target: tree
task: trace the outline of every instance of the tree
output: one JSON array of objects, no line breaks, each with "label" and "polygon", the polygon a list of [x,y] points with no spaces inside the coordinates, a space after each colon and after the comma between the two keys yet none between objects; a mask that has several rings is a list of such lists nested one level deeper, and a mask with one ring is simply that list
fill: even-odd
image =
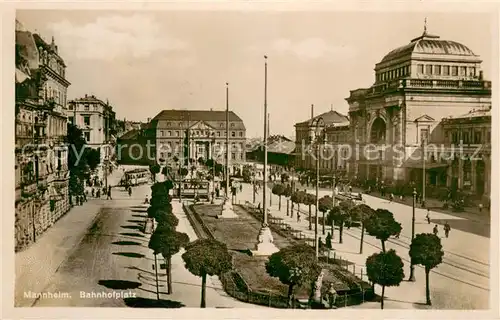
[{"label": "tree", "polygon": [[397,255],[395,251],[391,249],[387,252],[376,253],[368,257],[366,261],[366,270],[368,277],[371,282],[382,286],[381,305],[382,310],[384,306],[385,286],[399,286],[404,277],[403,262],[401,258]]},{"label": "tree", "polygon": [[312,208],[311,208],[316,202],[316,196],[312,194],[308,193],[307,194],[304,190],[304,194],[302,202],[305,205],[307,205],[309,210],[308,211],[309,230],[312,230]]},{"label": "tree", "polygon": [[157,175],[160,171],[160,166],[158,164],[154,164],[149,166],[150,173],[151,173],[153,178],[153,182],[156,182],[156,173]]},{"label": "tree", "polygon": [[186,245],[186,252],[182,255],[186,268],[193,274],[202,278],[201,299],[200,307],[205,309],[206,305],[205,297],[206,287],[206,279],[207,275],[220,275],[232,269],[232,258],[225,244],[213,239],[199,239]]},{"label": "tree", "polygon": [[391,236],[396,235],[400,233],[402,229],[401,224],[397,222],[394,218],[393,214],[389,211],[384,209],[378,209],[365,220],[365,226],[367,233],[375,237],[381,241],[382,247],[382,251],[385,252],[385,241]]},{"label": "tree", "polygon": [[165,261],[167,273],[167,285],[169,294],[173,293],[172,288],[171,263],[171,257],[178,252],[179,252],[182,247],[186,247],[189,242],[189,237],[184,233],[178,232],[172,229],[168,228],[157,228],[151,237],[149,243],[148,247],[154,251],[155,256],[160,253],[161,253]]},{"label": "tree", "polygon": [[358,204],[351,209],[351,216],[358,217],[361,222],[361,229],[360,248],[360,252],[358,253],[362,254],[363,252],[363,247],[365,228],[365,222],[373,215],[375,211],[372,208],[365,204]]},{"label": "tree", "polygon": [[333,200],[334,199],[327,195],[319,199],[318,204],[318,209],[322,214],[322,234],[325,234],[325,214],[333,208]]},{"label": "tree", "polygon": [[279,198],[279,211],[281,211],[281,197],[284,195],[285,191],[285,187],[281,184],[275,184],[272,189],[272,193],[278,196]]},{"label": "tree", "polygon": [[294,295],[294,287],[307,283],[311,283],[316,280],[322,268],[316,262],[314,249],[310,246],[306,244],[298,244],[281,249],[277,252],[272,254],[268,259],[266,266],[266,270],[269,275],[273,277],[277,277],[283,284],[288,285],[288,303],[289,307],[292,307],[295,300]]},{"label": "tree", "polygon": [[331,211],[328,214],[327,219],[329,223],[332,227],[332,236],[334,229],[334,225],[339,225],[339,243],[343,243],[343,228],[346,222],[347,221],[351,220],[350,211],[354,205],[352,201],[341,201],[338,205],[333,207]]},{"label": "tree", "polygon": [[424,266],[426,277],[426,304],[431,305],[429,282],[429,277],[430,271],[442,262],[444,254],[440,238],[433,234],[427,233],[429,234],[417,234],[411,243],[409,253],[412,265],[420,265]]},{"label": "tree", "polygon": [[101,162],[100,155],[100,151],[96,149],[88,148],[86,148],[84,153],[85,155],[86,161],[88,166],[91,171],[95,170],[100,163]]}]

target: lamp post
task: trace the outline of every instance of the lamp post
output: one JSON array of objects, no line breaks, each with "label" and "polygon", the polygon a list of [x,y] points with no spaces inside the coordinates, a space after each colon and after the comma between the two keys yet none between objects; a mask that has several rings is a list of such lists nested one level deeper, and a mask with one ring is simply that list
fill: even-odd
[{"label": "lamp post", "polygon": [[265,61],[264,94],[264,137],[263,141],[264,157],[263,182],[263,200],[262,204],[263,212],[263,221],[261,229],[258,238],[258,242],[256,246],[256,251],[252,251],[252,254],[255,255],[267,256],[272,254],[280,250],[275,246],[273,237],[270,229],[268,223],[268,217],[266,200],[267,174],[268,176],[267,167],[267,142],[268,138],[267,119],[268,114],[267,107],[267,56],[264,56]]},{"label": "lamp post", "polygon": [[[415,187],[413,191],[412,211],[412,229],[411,240],[413,241],[415,234],[415,213],[416,199],[416,195],[417,193]],[[408,282],[409,281],[413,282],[415,281],[414,270],[414,266],[412,263],[410,266],[410,274]]]},{"label": "lamp post", "polygon": [[226,151],[225,149],[226,155],[226,165],[225,176],[226,184],[225,197],[224,202],[222,208],[221,217],[226,218],[235,218],[238,216],[234,213],[230,194],[229,175],[229,167],[230,163],[229,158],[229,111],[229,89],[227,81],[226,83]]},{"label": "lamp post", "polygon": [[[319,219],[318,215],[319,197],[319,148],[321,143],[323,139],[324,129],[325,123],[323,118],[320,116],[312,120],[311,127],[315,127],[315,131],[311,137],[311,142],[316,143],[316,185],[315,192],[316,196],[315,215],[315,254],[317,260],[319,257],[319,248],[318,227]],[[323,129],[320,133],[320,125]]]},{"label": "lamp post", "polygon": [[[422,181],[422,195],[421,204],[422,208],[425,208],[426,188],[426,164],[425,166],[426,158],[426,143],[427,137],[422,137],[422,171],[423,171],[422,175],[423,180]],[[429,128],[428,131],[426,132],[429,132]]]}]

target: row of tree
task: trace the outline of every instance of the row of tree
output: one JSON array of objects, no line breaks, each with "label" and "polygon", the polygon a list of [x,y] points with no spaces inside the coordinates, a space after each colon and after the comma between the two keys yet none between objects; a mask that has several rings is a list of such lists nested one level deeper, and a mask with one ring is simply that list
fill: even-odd
[{"label": "row of tree", "polygon": [[[335,226],[339,226],[339,243],[342,243],[343,226],[350,226],[355,222],[359,222],[361,232],[359,253],[362,255],[365,232],[379,240],[381,244],[382,251],[367,258],[366,265],[368,276],[371,282],[382,286],[382,294],[381,305],[383,309],[383,297],[385,293],[385,287],[399,285],[404,276],[402,259],[392,250],[386,251],[386,242],[390,237],[399,236],[402,230],[401,224],[395,220],[393,213],[385,209],[374,209],[365,204],[356,204],[352,201],[340,201],[337,206],[329,195],[318,199],[318,211],[322,212],[323,217],[322,222],[324,231],[325,224],[331,225],[331,233],[333,237]],[[426,304],[431,305],[429,285],[429,274],[431,270],[441,263],[444,254],[440,238],[433,234],[416,234],[411,244],[409,253],[412,265],[423,265],[426,276]],[[293,205],[297,204],[297,210],[300,210],[300,203],[309,206],[309,229],[311,229],[311,206],[316,204],[315,196],[299,190],[292,192],[290,187],[282,184],[273,185],[272,193],[279,196],[279,210],[281,210],[281,196],[285,196],[287,200],[287,216],[289,212],[288,202],[292,201],[292,208],[290,214],[293,218]]]},{"label": "row of tree", "polygon": [[67,127],[67,135],[64,141],[69,145],[68,156],[68,169],[70,173],[69,182],[69,190],[70,196],[79,196],[84,194],[84,181],[88,180],[92,171],[96,169],[100,162],[100,151],[97,149],[93,149],[88,146],[84,137],[83,131],[76,126],[68,122]]}]

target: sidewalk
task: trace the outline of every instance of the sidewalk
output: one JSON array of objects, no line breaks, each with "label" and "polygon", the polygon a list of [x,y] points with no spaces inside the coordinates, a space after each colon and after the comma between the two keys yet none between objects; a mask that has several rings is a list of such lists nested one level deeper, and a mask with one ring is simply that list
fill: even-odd
[{"label": "sidewalk", "polygon": [[[47,285],[58,268],[70,254],[75,247],[82,239],[91,225],[99,213],[102,206],[102,200],[91,200],[80,206],[75,206],[42,235],[38,240],[25,250],[15,254],[15,307],[30,307],[35,301],[34,299],[24,298],[24,293],[31,291],[36,293],[42,292]],[[112,179],[116,180],[118,175],[122,173],[114,171],[108,179]]]}]

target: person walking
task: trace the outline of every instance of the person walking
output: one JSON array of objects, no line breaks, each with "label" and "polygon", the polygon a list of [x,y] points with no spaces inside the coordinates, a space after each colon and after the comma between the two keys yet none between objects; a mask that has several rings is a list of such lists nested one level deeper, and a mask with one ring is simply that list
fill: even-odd
[{"label": "person walking", "polygon": [[394,200],[394,194],[392,193],[390,193],[389,198],[389,203],[392,203]]},{"label": "person walking", "polygon": [[450,225],[449,225],[447,221],[444,226],[444,230],[445,236],[447,239],[449,235],[449,233],[451,229]]},{"label": "person walking", "polygon": [[430,216],[430,209],[427,209],[426,219],[429,225],[431,223]]},{"label": "person walking", "polygon": [[437,236],[438,236],[438,228],[437,224],[436,224],[433,229],[433,234]]},{"label": "person walking", "polygon": [[481,202],[479,205],[479,212],[481,213],[483,208],[483,204]]},{"label": "person walking", "polygon": [[99,199],[100,199],[101,191],[100,189],[97,189],[96,194],[96,198]]},{"label": "person walking", "polygon": [[297,216],[297,222],[300,222],[301,221],[300,216],[300,212],[297,212],[296,218]]},{"label": "person walking", "polygon": [[131,197],[132,193],[132,189],[129,185],[128,190],[129,197]]},{"label": "person walking", "polygon": [[144,204],[149,204],[149,199],[147,195],[146,195],[145,199]]},{"label": "person walking", "polygon": [[111,193],[111,187],[108,188],[107,196],[107,200],[112,200]]},{"label": "person walking", "polygon": [[240,193],[241,193],[243,188],[241,182],[239,186]]},{"label": "person walking", "polygon": [[95,190],[93,187],[91,190],[91,195],[94,199],[95,197]]}]

